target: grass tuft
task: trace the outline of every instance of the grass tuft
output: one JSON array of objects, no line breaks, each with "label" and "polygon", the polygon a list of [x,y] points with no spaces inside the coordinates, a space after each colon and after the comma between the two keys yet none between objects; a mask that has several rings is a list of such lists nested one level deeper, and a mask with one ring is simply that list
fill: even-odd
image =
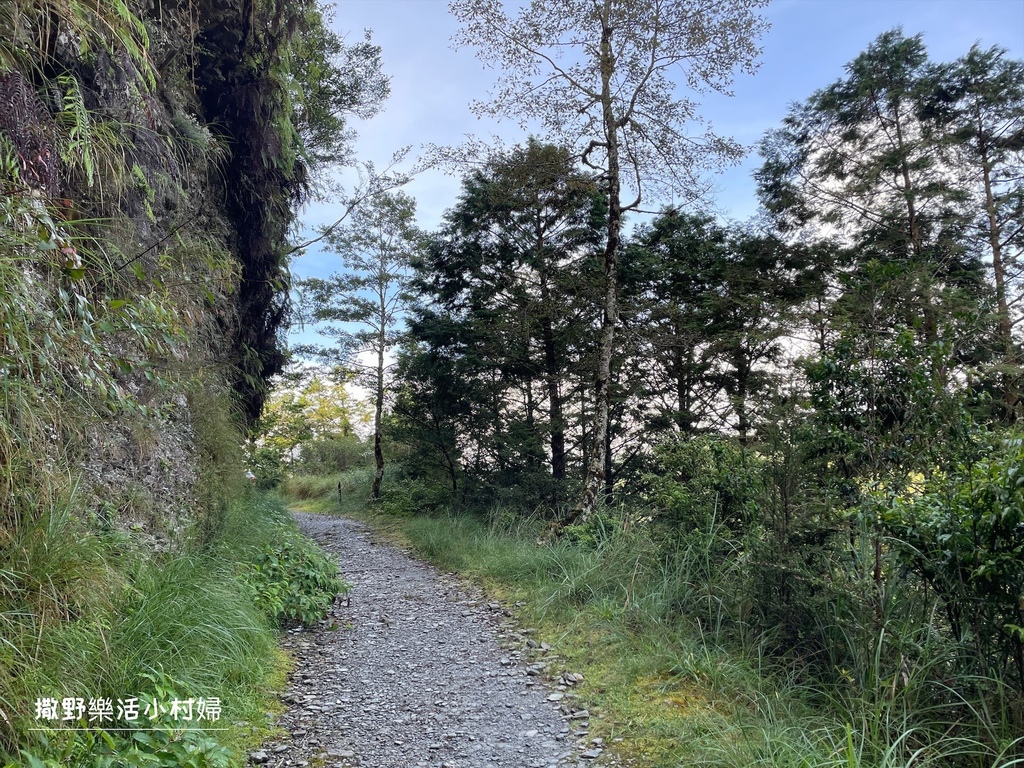
[{"label": "grass tuft", "polygon": [[[34,703],[38,697],[123,697],[150,694],[161,680],[186,697],[221,698],[223,724],[252,723],[221,733],[217,739],[237,753],[268,734],[266,713],[277,706],[270,692],[283,687],[287,660],[278,649],[276,632],[238,577],[238,564],[246,562],[256,550],[279,540],[283,526],[295,526],[279,502],[258,497],[234,502],[225,512],[221,538],[202,547],[158,556],[137,547],[125,536],[92,534],[65,506],[17,527],[0,554],[0,701],[3,750],[12,756],[21,748],[33,754],[57,756],[66,765],[91,764],[90,750],[59,729],[43,743],[27,729],[36,726]],[[95,739],[95,749],[103,748],[104,740]]]}]

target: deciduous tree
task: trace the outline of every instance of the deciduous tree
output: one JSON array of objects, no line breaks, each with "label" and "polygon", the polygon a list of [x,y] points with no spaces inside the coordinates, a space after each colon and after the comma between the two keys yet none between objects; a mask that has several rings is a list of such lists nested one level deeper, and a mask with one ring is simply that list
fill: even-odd
[{"label": "deciduous tree", "polygon": [[323,441],[353,436],[358,425],[365,425],[368,415],[363,404],[353,398],[344,384],[331,381],[329,377],[316,373],[302,372],[296,386],[283,386],[274,391],[268,401],[260,420],[257,441],[260,446],[270,450],[280,462],[292,465],[310,441]]}]

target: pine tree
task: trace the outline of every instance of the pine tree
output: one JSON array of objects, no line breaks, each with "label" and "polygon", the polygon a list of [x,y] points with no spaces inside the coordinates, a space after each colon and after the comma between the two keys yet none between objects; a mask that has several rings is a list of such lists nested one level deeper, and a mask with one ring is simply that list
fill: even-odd
[{"label": "pine tree", "polygon": [[582,356],[581,339],[594,313],[593,280],[587,276],[591,258],[599,243],[605,203],[591,177],[575,167],[568,150],[530,140],[529,144],[495,156],[482,168],[471,171],[463,181],[463,194],[417,264],[416,284],[422,304],[412,322],[413,337],[428,356],[447,349],[460,388],[450,394],[465,403],[466,440],[476,446],[481,472],[524,488],[535,484],[540,464],[551,461],[545,500],[556,505],[562,498],[567,469],[566,436],[570,426],[565,404],[572,375]]},{"label": "pine tree", "polygon": [[960,309],[978,306],[982,270],[977,255],[964,245],[968,219],[962,206],[967,193],[954,182],[950,149],[936,137],[929,109],[932,85],[927,52],[919,36],[908,38],[896,30],[884,33],[847,67],[847,76],[791,110],[783,128],[770,134],[761,147],[766,160],[758,175],[761,199],[785,235],[836,240],[832,292],[832,321],[858,330],[866,344],[872,335],[890,336],[898,326],[912,328],[921,343],[951,342],[948,355],[936,358],[935,376],[947,377],[950,364],[973,354],[977,339],[950,326]]},{"label": "pine tree", "polygon": [[1020,257],[1024,250],[1024,62],[1007,58],[1006,51],[998,48],[983,50],[975,44],[967,54],[951,64],[935,67],[932,77],[932,92],[926,105],[936,140],[944,143],[950,157],[952,175],[965,194],[963,215],[968,224],[965,234],[968,249],[990,261],[996,302],[996,353],[1001,374],[1004,406],[1011,417],[1019,416],[1021,363],[1013,331],[1020,321],[1021,275]]}]

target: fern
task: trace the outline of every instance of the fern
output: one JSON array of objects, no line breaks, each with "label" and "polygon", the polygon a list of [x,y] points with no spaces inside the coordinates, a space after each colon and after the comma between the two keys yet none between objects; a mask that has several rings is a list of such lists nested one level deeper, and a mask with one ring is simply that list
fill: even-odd
[{"label": "fern", "polygon": [[62,159],[70,166],[79,165],[84,173],[88,187],[92,189],[96,178],[96,154],[92,128],[92,122],[89,111],[85,105],[81,87],[77,79],[68,75],[58,75],[57,80],[63,93],[62,110],[58,116],[58,122],[66,131],[67,139],[61,149]]},{"label": "fern", "polygon": [[7,171],[3,178],[34,184],[53,194],[58,191],[60,174],[55,155],[56,127],[49,113],[30,84],[19,71],[0,74],[0,135],[7,139],[3,143],[7,148],[8,155],[4,162]]}]

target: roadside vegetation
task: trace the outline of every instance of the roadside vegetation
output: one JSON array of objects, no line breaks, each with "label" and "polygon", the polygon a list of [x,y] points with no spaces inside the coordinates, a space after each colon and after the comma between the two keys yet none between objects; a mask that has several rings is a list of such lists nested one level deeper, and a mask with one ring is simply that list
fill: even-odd
[{"label": "roadside vegetation", "polygon": [[319,185],[320,173],[347,154],[346,116],[372,113],[388,89],[370,40],[347,46],[332,30],[316,2],[147,4],[130,0],[14,0],[0,4],[0,356],[0,765],[33,768],[226,768],[243,764],[244,748],[266,736],[288,661],[277,648],[277,629],[286,623],[316,621],[343,586],[331,561],[300,537],[280,504],[251,488],[245,477],[244,433],[265,399],[267,380],[284,361],[277,334],[287,316],[287,233],[296,202]]},{"label": "roadside vegetation", "polygon": [[[27,479],[7,500],[0,550],[0,764],[36,768],[116,768],[159,767],[228,768],[242,764],[243,751],[268,736],[289,661],[277,646],[277,629],[297,622],[315,623],[344,586],[335,564],[300,534],[280,502],[246,482],[242,437],[227,405],[204,396],[205,416],[193,425],[202,452],[197,462],[196,503],[185,527],[161,544],[135,530],[115,526],[72,479],[23,452],[12,453],[10,470]],[[31,432],[12,435],[33,445]],[[190,704],[175,716],[173,701]],[[134,699],[134,718],[121,708]],[[25,417],[41,417],[39,410],[28,410]]]},{"label": "roadside vegetation", "polygon": [[[442,567],[459,571],[506,598],[582,674],[595,729],[640,767],[1001,768],[1024,764],[1024,350],[1020,341],[1024,302],[1024,63],[977,44],[954,61],[932,61],[921,37],[887,31],[761,140],[757,220],[724,223],[700,208],[705,172],[741,156],[741,147],[698,122],[698,104],[671,80],[681,65],[693,93],[728,90],[735,71],[755,68],[765,0],[527,4],[508,17],[498,3],[453,0],[459,41],[502,72],[503,84],[478,112],[538,121],[549,133],[513,147],[435,152],[462,172],[462,191],[435,232],[414,227],[414,200],[389,191],[403,180],[366,164],[359,189],[337,191],[328,171],[352,162],[349,118],[373,116],[390,88],[370,36],[348,45],[315,0],[149,4],[130,0],[15,0],[0,10],[0,242],[0,762],[37,768],[228,768],[265,733],[286,662],[275,649],[275,628],[318,619],[344,586],[331,562],[298,535],[273,491],[306,510],[367,515]],[[342,271],[307,283],[307,313],[331,343],[303,351],[336,368],[285,374],[291,255],[318,243],[337,254]],[[125,697],[145,708],[190,700],[207,728],[183,729],[171,714],[117,731]],[[331,191],[336,219],[304,243],[289,243],[297,205]],[[374,392],[372,414],[345,390],[353,382]],[[628,232],[628,215],[674,201]],[[534,77],[567,50],[572,67]]]},{"label": "roadside vegetation", "polygon": [[[367,496],[373,473],[368,456],[367,466],[328,476],[295,474],[282,483],[282,492],[297,509],[360,517],[441,568],[476,581],[511,608],[520,624],[539,628],[539,634],[564,660],[563,669],[582,673],[586,680],[575,692],[592,714],[591,731],[636,766],[799,767],[1009,766],[1022,764],[1015,695],[998,677],[957,671],[957,647],[946,639],[921,633],[918,617],[895,600],[875,638],[836,602],[813,617],[806,612],[792,618],[818,622],[807,628],[805,645],[780,636],[793,625],[766,625],[763,615],[779,616],[780,606],[762,604],[764,569],[748,552],[757,542],[735,534],[709,508],[702,523],[681,533],[676,527],[655,523],[624,507],[603,513],[551,543],[538,542],[548,522],[500,505],[478,511],[440,507],[427,514],[408,502],[417,490],[410,480],[392,476],[382,505],[371,504]],[[357,491],[337,501],[338,483]],[[901,648],[901,659],[886,656],[893,646]]]},{"label": "roadside vegetation", "polygon": [[[236,484],[228,492],[214,533],[203,534],[199,526],[168,551],[154,552],[125,533],[83,525],[73,497],[22,522],[0,548],[3,583],[0,600],[3,643],[0,703],[4,715],[3,746],[12,766],[93,768],[98,766],[237,767],[244,749],[268,737],[289,661],[277,648],[277,628],[298,623],[316,623],[344,587],[335,564],[299,533],[279,500]],[[137,717],[126,721],[116,702],[138,698]],[[173,701],[192,702],[191,718],[173,716]],[[101,713],[104,698],[114,704],[106,720]],[[151,718],[153,704],[163,709],[159,717]],[[239,479],[244,471],[240,462],[232,468]],[[82,699],[78,710],[65,699]]]}]

